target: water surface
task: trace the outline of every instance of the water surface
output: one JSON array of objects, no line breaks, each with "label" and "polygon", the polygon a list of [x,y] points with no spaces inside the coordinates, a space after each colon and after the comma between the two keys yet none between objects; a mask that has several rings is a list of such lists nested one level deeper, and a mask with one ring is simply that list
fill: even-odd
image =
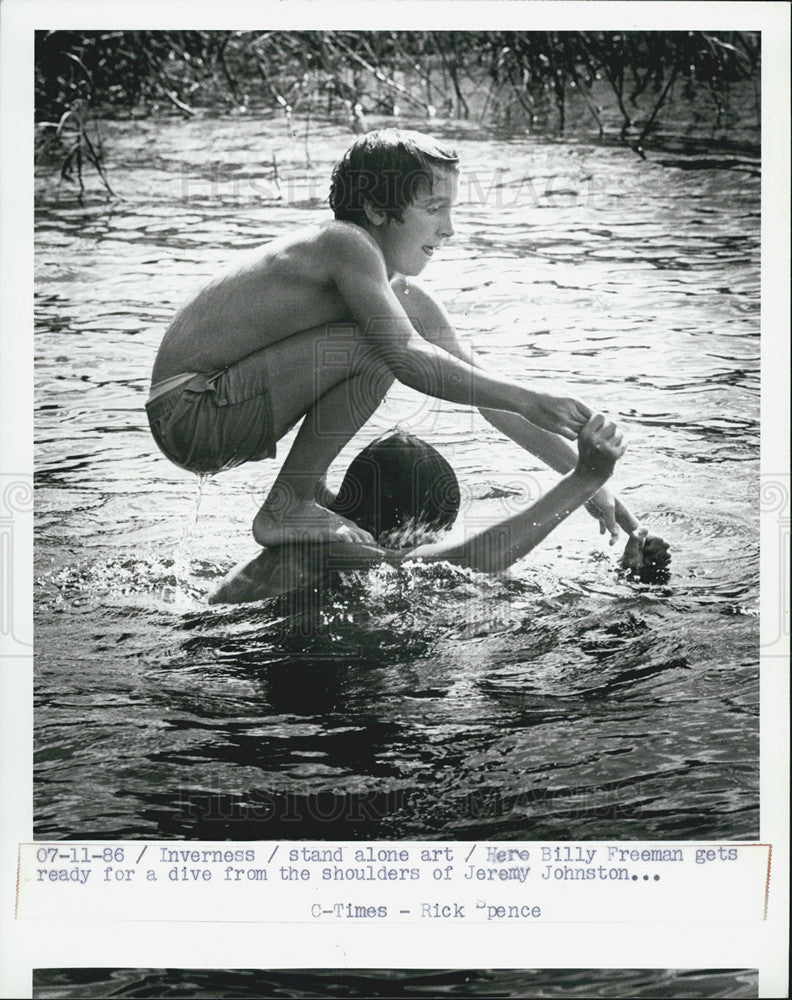
[{"label": "water surface", "polygon": [[[489,578],[443,567],[379,569],[291,599],[238,608],[204,606],[205,592],[232,564],[254,552],[249,525],[278,468],[273,461],[223,473],[205,484],[196,523],[196,480],[168,463],[150,439],[143,410],[153,358],[164,329],[179,305],[234,254],[329,214],[324,202],[330,168],[352,137],[335,125],[312,125],[308,136],[290,137],[280,120],[204,119],[197,121],[131,121],[104,125],[115,202],[90,192],[82,205],[45,173],[38,178],[36,229],[36,834],[41,837],[604,839],[752,838],[758,835],[758,635],[759,177],[746,169],[685,169],[617,147],[468,134],[457,142],[463,164],[456,237],[424,273],[486,364],[549,392],[564,384],[623,423],[631,443],[613,484],[628,505],[673,544],[673,575],[663,587],[620,580],[616,556],[581,510],[505,577]],[[465,408],[428,401],[397,384],[382,409],[332,467],[336,484],[354,452],[397,423],[438,446],[458,471],[468,530],[505,516],[557,477]]]}]

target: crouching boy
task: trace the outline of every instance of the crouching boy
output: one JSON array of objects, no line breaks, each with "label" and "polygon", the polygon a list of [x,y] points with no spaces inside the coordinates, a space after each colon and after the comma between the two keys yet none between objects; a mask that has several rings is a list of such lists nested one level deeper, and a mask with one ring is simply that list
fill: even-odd
[{"label": "crouching boy", "polygon": [[[454,234],[452,215],[457,196],[458,158],[453,150],[422,134],[387,128],[361,136],[334,168],[329,201],[335,218],[290,232],[241,256],[180,310],[165,335],[155,361],[147,410],[152,433],[161,451],[178,466],[201,475],[275,456],[277,442],[299,421],[303,421],[271,490],[253,520],[253,536],[262,547],[300,540],[372,542],[371,535],[332,507],[325,476],[332,461],[378,407],[394,379],[424,394],[480,408],[487,420],[555,469],[565,473],[575,467],[576,455],[563,439],[576,440],[593,411],[574,396],[549,394],[480,367],[457,338],[444,307],[416,278]],[[631,534],[640,526],[633,516],[604,490],[593,496],[594,513],[615,538],[617,522]],[[654,540],[648,539],[641,552],[651,553]]]}]

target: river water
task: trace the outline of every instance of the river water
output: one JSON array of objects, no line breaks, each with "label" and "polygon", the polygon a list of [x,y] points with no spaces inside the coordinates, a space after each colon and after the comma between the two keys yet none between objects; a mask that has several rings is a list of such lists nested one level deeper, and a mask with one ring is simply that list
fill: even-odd
[{"label": "river water", "polygon": [[[463,164],[455,239],[424,272],[486,364],[550,392],[561,383],[623,423],[631,441],[613,488],[673,546],[673,573],[665,586],[620,580],[616,557],[587,513],[579,511],[505,577],[490,578],[441,567],[373,571],[285,600],[242,607],[205,607],[205,592],[236,562],[255,551],[249,524],[278,468],[273,461],[226,472],[205,483],[197,513],[197,480],[168,463],[151,441],[143,410],[153,358],[165,327],[180,304],[235,254],[329,213],[324,203],[330,167],[352,138],[339,126],[315,124],[290,136],[281,119],[106,122],[103,128],[114,201],[92,185],[82,204],[45,169],[36,180],[36,698],[35,833],[46,838],[628,839],[751,838],[758,836],[758,622],[759,176],[749,163],[722,169],[609,146],[453,131]],[[454,465],[462,485],[464,524],[476,527],[507,514],[557,478],[465,408],[423,399],[397,384],[382,409],[334,464],[330,480],[339,483],[348,458],[375,436],[398,424],[434,443]]]}]

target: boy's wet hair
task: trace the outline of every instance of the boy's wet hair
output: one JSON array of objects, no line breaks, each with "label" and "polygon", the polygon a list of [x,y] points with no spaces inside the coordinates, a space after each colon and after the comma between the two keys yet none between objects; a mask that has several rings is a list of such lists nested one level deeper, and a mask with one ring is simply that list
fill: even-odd
[{"label": "boy's wet hair", "polygon": [[452,148],[442,145],[431,137],[417,132],[390,128],[369,132],[357,139],[335,166],[332,174],[329,202],[336,219],[364,225],[368,222],[364,206],[366,202],[393,220],[403,223],[403,209],[414,201],[421,183],[428,184],[430,191],[433,183],[433,168],[458,170],[459,158]]},{"label": "boy's wet hair", "polygon": [[335,501],[329,507],[334,511],[350,519],[381,542],[391,544],[400,534],[406,544],[415,544],[415,533],[426,533],[450,527],[455,521],[461,502],[459,486],[453,469],[435,448],[411,434],[398,430],[379,438],[362,450],[349,466]]}]

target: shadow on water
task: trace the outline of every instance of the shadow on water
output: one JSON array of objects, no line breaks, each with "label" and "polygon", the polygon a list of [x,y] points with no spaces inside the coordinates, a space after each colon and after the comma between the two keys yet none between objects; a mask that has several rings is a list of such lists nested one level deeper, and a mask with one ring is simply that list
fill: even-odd
[{"label": "shadow on water", "polygon": [[[119,713],[131,701],[142,733],[129,768],[116,773],[107,814],[132,818],[121,824],[122,835],[213,839],[565,838],[586,836],[714,836],[729,825],[754,823],[755,809],[735,785],[736,766],[696,738],[674,739],[671,734],[695,703],[695,690],[707,686],[705,666],[678,632],[668,605],[676,590],[621,583],[595,561],[590,576],[564,583],[478,576],[446,566],[381,567],[363,574],[349,574],[261,604],[160,612],[171,644],[166,660],[159,649],[138,650],[137,694],[120,693]],[[99,581],[123,606],[114,613],[117,643],[133,635],[135,609],[115,572],[93,570],[87,616]],[[147,576],[153,565],[138,566],[147,600],[174,579],[168,565],[160,564],[158,581]],[[720,815],[702,816],[696,803],[704,787],[726,796]],[[111,831],[87,815],[71,836],[108,837]],[[103,750],[86,748],[82,766],[95,766]],[[69,600],[77,583],[61,578],[58,593]],[[741,768],[746,792],[756,778],[751,767]],[[192,583],[212,568],[193,563]],[[41,756],[41,795],[47,792],[45,757]],[[94,636],[97,649],[113,650],[112,641]],[[40,836],[48,833],[46,811],[41,809]]]}]

